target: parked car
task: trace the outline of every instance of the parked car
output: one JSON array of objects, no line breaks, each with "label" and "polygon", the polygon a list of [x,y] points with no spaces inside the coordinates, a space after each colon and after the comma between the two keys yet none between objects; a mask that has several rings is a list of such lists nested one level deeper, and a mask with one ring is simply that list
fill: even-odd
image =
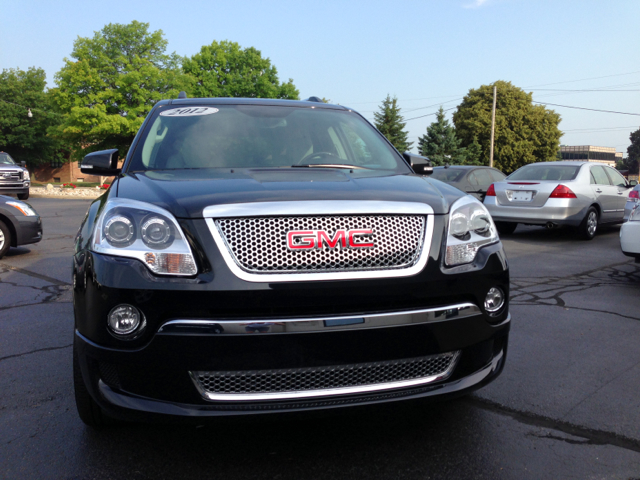
[{"label": "parked car", "polygon": [[640,187],[634,179],[629,184],[634,188],[630,191],[625,205],[624,212],[624,216],[623,220],[626,222],[629,218],[630,214],[633,209],[640,201]]},{"label": "parked car", "polygon": [[620,237],[621,249],[624,255],[635,258],[636,263],[640,263],[640,203],[636,202],[631,210],[627,221],[621,226],[620,233]]},{"label": "parked car", "polygon": [[431,177],[449,184],[465,192],[470,194],[483,201],[487,191],[492,183],[504,180],[506,176],[500,171],[494,168],[483,166],[462,166],[455,165],[451,166],[442,166],[434,167]]},{"label": "parked car", "polygon": [[510,324],[508,263],[492,219],[480,201],[450,186],[421,175],[430,169],[427,159],[406,153],[401,156],[371,124],[351,109],[319,102],[266,99],[217,98],[165,100],[155,104],[136,136],[120,171],[117,167],[117,150],[94,152],[83,159],[82,172],[115,177],[113,186],[90,206],[76,239],[73,267],[75,330],[73,353],[75,396],[80,418],[89,425],[101,425],[111,419],[155,419],[154,414],[193,418],[333,408],[398,400],[459,395],[485,385],[499,375],[505,362]]},{"label": "parked car", "polygon": [[507,177],[504,181],[495,183],[489,188],[484,203],[496,223],[499,232],[505,234],[512,233],[519,223],[530,225],[540,225],[552,228],[563,226],[577,227],[582,237],[589,240],[595,236],[598,225],[622,223],[624,214],[624,209],[631,187],[620,173],[611,167],[592,162],[561,161],[536,163],[522,167]]},{"label": "parked car", "polygon": [[30,180],[30,176],[25,162],[17,164],[9,154],[5,152],[0,152],[0,194],[15,194],[21,200],[25,200],[29,198]]},{"label": "parked car", "polygon": [[41,218],[37,213],[29,204],[4,195],[0,195],[0,259],[4,256],[10,247],[16,247],[22,245],[36,243],[41,240],[43,231]]}]

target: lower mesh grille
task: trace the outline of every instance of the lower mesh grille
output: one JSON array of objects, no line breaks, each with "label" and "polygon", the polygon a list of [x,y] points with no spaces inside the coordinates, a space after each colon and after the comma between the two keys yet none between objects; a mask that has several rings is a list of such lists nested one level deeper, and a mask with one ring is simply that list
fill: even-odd
[{"label": "lower mesh grille", "polygon": [[460,352],[451,352],[442,354],[398,360],[331,366],[291,369],[256,370],[248,371],[190,372],[196,385],[205,398],[224,401],[225,396],[234,396],[233,400],[243,400],[239,396],[267,398],[301,398],[307,396],[333,395],[366,391],[373,391],[429,383],[446,378],[452,371]]}]

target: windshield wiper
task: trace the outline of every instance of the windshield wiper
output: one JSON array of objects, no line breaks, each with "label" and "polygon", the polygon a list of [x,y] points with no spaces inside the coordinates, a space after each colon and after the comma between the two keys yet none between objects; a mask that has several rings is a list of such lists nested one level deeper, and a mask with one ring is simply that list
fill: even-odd
[{"label": "windshield wiper", "polygon": [[368,169],[365,167],[357,166],[353,165],[337,164],[304,164],[300,165],[292,165],[291,168],[330,168],[351,169]]}]

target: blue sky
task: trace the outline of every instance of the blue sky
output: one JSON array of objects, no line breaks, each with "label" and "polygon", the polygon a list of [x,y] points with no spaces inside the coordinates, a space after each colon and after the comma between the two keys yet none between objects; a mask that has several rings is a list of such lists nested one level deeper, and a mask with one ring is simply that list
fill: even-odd
[{"label": "blue sky", "polygon": [[[152,30],[162,29],[169,43],[169,51],[191,56],[207,43],[226,39],[261,50],[277,68],[281,79],[292,78],[304,98],[314,94],[354,108],[370,119],[387,94],[398,96],[413,141],[423,134],[435,117],[412,118],[434,113],[440,104],[453,109],[470,89],[502,79],[534,93],[534,100],[564,105],[640,114],[640,58],[638,20],[640,16],[640,1],[485,0],[359,1],[282,1],[196,2],[191,0],[142,2],[113,0],[107,2],[19,0],[0,0],[3,34],[0,38],[0,68],[44,67],[50,85],[78,36],[88,37],[108,23],[148,22]],[[640,128],[640,117],[550,106],[562,115],[563,144],[612,146],[626,153],[630,132]]]}]

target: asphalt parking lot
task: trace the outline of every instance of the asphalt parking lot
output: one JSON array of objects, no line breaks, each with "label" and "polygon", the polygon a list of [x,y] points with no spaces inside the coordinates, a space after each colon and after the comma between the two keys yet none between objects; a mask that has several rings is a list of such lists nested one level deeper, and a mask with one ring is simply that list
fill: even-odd
[{"label": "asphalt parking lot", "polygon": [[130,424],[96,432],[84,426],[75,412],[71,371],[72,315],[70,272],[73,238],[91,200],[33,199],[29,201],[44,218],[44,239],[40,244],[13,249],[0,262],[0,478],[112,479],[209,478],[348,479],[525,478],[640,478],[640,266],[619,252],[619,227],[604,228],[592,242],[576,240],[570,232],[521,227],[503,240],[511,267],[513,322],[507,363],[501,378],[471,396],[443,404],[405,403],[330,413],[219,421],[200,426]]}]

